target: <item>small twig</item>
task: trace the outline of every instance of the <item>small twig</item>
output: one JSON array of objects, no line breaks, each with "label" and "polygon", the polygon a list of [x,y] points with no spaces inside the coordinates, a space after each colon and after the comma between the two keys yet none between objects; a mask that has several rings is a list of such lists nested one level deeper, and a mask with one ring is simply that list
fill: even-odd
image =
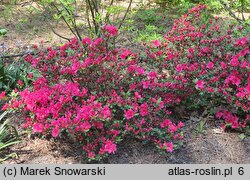
[{"label": "small twig", "polygon": [[92,1],[93,5],[96,12],[96,13],[100,12],[98,10],[98,2],[93,0]]},{"label": "small twig", "polygon": [[[108,11],[105,18],[106,21],[110,20],[109,19],[110,13]],[[111,0],[109,7],[111,7],[113,4],[114,0]]]},{"label": "small twig", "polygon": [[95,29],[96,36],[97,34],[98,36],[98,29],[97,24],[95,18],[95,14],[93,10],[93,6],[92,8],[90,0],[86,0],[86,2],[89,6],[92,17],[93,22]]},{"label": "small twig", "polygon": [[70,18],[70,20],[76,33],[79,40],[81,41],[82,39],[80,34],[77,28],[75,16],[74,18],[74,14],[73,14],[69,11],[67,7],[66,7],[61,3],[64,8],[67,12],[72,18]]},{"label": "small twig", "polygon": [[[77,36],[73,30],[68,23],[64,16],[62,16],[63,21],[65,22],[68,27],[75,37],[77,37]],[[53,2],[52,4],[58,12],[58,13],[62,13],[61,12]]]},{"label": "small twig", "polygon": [[32,55],[36,54],[33,52],[24,52],[22,53],[16,54],[2,55],[1,54],[0,59],[3,58],[1,59],[11,58],[20,57],[31,54]]},{"label": "small twig", "polygon": [[118,29],[120,29],[124,21],[125,20],[128,13],[132,4],[132,1],[134,0],[130,0],[129,5],[122,20],[118,27]]},{"label": "small twig", "polygon": [[52,32],[59,37],[66,40],[70,42],[70,39],[59,34],[52,28],[54,27],[51,27]]},{"label": "small twig", "polygon": [[[237,17],[236,16],[232,11],[226,4],[224,4],[226,3],[221,0],[218,1],[223,5],[224,9],[226,9],[228,12],[230,16],[231,16],[239,22],[241,23],[244,22],[244,18],[243,20]],[[246,23],[246,25],[250,26],[250,24]]]},{"label": "small twig", "polygon": [[93,29],[92,28],[90,21],[89,14],[89,9],[86,8],[86,18],[87,16],[86,20],[87,18],[87,24],[88,22],[89,29]]}]

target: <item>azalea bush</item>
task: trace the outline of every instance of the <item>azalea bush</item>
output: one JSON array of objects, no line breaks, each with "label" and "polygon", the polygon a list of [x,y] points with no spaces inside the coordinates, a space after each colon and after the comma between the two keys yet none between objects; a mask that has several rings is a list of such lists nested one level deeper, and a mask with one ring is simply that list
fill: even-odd
[{"label": "azalea bush", "polygon": [[[201,100],[205,106],[216,107],[217,113],[215,117],[225,119],[225,125],[229,125],[233,128],[245,128],[249,122],[250,99],[250,68],[249,55],[250,35],[244,32],[244,27],[236,27],[232,24],[227,27],[220,27],[220,18],[216,17],[214,19],[202,18],[202,11],[207,6],[200,5],[191,9],[181,18],[175,21],[173,27],[164,37],[163,41],[156,40],[153,44],[148,47],[148,54],[151,59],[152,65],[155,65],[155,62],[159,62],[159,66],[165,69],[169,74],[169,82],[182,88],[177,91],[184,93],[189,97],[183,99],[184,105],[188,106],[187,101],[196,104]],[[238,36],[239,34],[244,36]]]},{"label": "azalea bush", "polygon": [[131,135],[142,140],[148,141],[156,144],[156,146],[168,152],[172,152],[178,145],[183,136],[178,130],[184,125],[181,122],[175,123],[169,119],[170,111],[166,109],[167,105],[173,101],[166,101],[168,94],[164,95],[164,90],[161,90],[161,84],[157,82],[160,77],[154,72],[140,66],[137,55],[126,49],[116,49],[113,45],[112,40],[118,33],[117,29],[111,25],[104,25],[102,29],[102,37],[94,39],[84,38],[80,43],[76,38],[60,47],[53,48],[51,47],[44,51],[39,50],[35,45],[36,56],[28,55],[26,59],[34,68],[40,72],[41,76],[33,82],[33,86],[22,91],[16,93],[11,102],[6,104],[3,108],[5,110],[16,110],[20,109],[26,117],[26,122],[23,127],[32,129],[33,133],[38,133],[56,138],[65,134],[74,139],[83,145],[83,149],[86,153],[89,159],[94,159],[98,160],[110,153],[114,153],[117,149],[116,144],[121,141],[125,135]]},{"label": "azalea bush", "polygon": [[[216,117],[224,119],[226,124],[234,128],[244,128],[248,126],[249,120],[249,79],[249,69],[250,65],[249,58],[249,35],[240,38],[233,30],[237,27],[221,28],[218,17],[212,20],[203,17],[202,12],[207,6],[199,5],[174,22],[172,29],[164,36],[163,40],[154,40],[147,46],[146,53],[142,59],[140,53],[135,54],[131,50],[124,48],[117,49],[114,45],[113,40],[118,34],[117,28],[111,25],[102,25],[100,37],[93,39],[86,37],[80,41],[76,38],[60,47],[50,47],[42,51],[35,46],[36,55],[28,55],[25,60],[42,75],[34,81],[32,87],[13,93],[11,102],[4,105],[3,110],[21,110],[26,118],[24,128],[29,128],[35,133],[55,138],[65,135],[82,144],[83,150],[90,160],[99,160],[109,154],[116,152],[118,143],[122,141],[125,136],[133,137],[148,142],[154,143],[158,148],[167,152],[171,152],[180,146],[183,138],[181,129],[184,125],[173,113],[174,108],[180,105],[188,107],[195,104],[202,109],[204,105],[216,108]],[[244,27],[239,27],[237,31],[244,31]],[[6,94],[1,94],[2,98]]]}]

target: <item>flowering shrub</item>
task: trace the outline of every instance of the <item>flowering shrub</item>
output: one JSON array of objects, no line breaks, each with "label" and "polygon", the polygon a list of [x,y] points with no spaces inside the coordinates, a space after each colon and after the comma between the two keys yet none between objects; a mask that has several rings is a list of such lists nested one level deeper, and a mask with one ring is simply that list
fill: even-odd
[{"label": "flowering shrub", "polygon": [[37,56],[28,55],[25,60],[40,72],[41,76],[33,82],[31,89],[26,89],[20,92],[18,96],[13,97],[12,102],[5,105],[3,109],[21,109],[27,119],[24,128],[31,128],[33,132],[51,136],[55,138],[65,133],[83,145],[83,149],[86,153],[89,159],[100,159],[108,154],[114,153],[117,149],[116,144],[122,140],[125,135],[132,135],[137,138],[155,143],[159,148],[171,153],[183,137],[179,130],[184,124],[180,122],[176,124],[169,119],[169,114],[172,113],[165,108],[173,101],[170,94],[165,94],[161,83],[157,80],[161,78],[155,71],[146,71],[143,67],[139,66],[138,57],[129,50],[125,49],[116,49],[109,45],[109,38],[117,35],[117,30],[114,26],[106,25],[103,29],[103,37],[94,39],[84,38],[81,43],[75,38],[70,42],[58,48],[48,48],[45,52],[37,49]]},{"label": "flowering shrub", "polygon": [[[201,100],[206,102],[206,106],[213,106],[217,107],[217,118],[221,118],[225,119],[226,124],[231,125],[232,128],[245,128],[249,120],[250,100],[249,88],[250,74],[250,63],[249,59],[250,49],[250,38],[249,34],[243,37],[236,37],[233,30],[243,31],[243,27],[238,28],[231,25],[227,28],[220,27],[220,21],[218,17],[204,21],[201,11],[207,7],[200,5],[191,9],[180,19],[175,21],[173,27],[164,37],[164,42],[155,41],[148,48],[148,54],[151,59],[152,64],[158,63],[159,68],[165,69],[169,74],[169,81],[181,87],[178,91],[189,96],[189,99],[193,99],[192,103],[196,104],[197,97]],[[181,99],[186,103],[185,99]]]},{"label": "flowering shrub", "polygon": [[142,61],[130,49],[115,49],[109,41],[119,33],[113,25],[106,25],[102,28],[103,36],[95,39],[85,38],[79,43],[76,38],[60,47],[55,48],[49,47],[46,52],[38,50],[38,56],[28,55],[25,60],[42,74],[38,79],[34,81],[33,86],[20,92],[13,98],[11,103],[5,105],[3,109],[21,109],[26,117],[25,128],[31,128],[33,132],[51,136],[55,138],[66,133],[70,137],[80,142],[89,159],[100,159],[109,154],[116,152],[118,143],[127,135],[146,141],[153,142],[160,149],[171,152],[177,147],[183,138],[183,134],[179,130],[185,125],[171,116],[173,107],[182,104],[189,106],[187,102],[193,99],[192,104],[197,104],[196,100],[201,99],[212,106],[217,107],[216,118],[222,118],[233,128],[245,128],[249,122],[250,88],[249,36],[239,38],[234,36],[232,27],[228,30],[220,28],[218,19],[204,21],[201,12],[206,6],[200,5],[190,10],[181,18],[175,22],[172,28],[164,37],[164,41],[154,40],[148,47],[146,51],[148,57]]}]

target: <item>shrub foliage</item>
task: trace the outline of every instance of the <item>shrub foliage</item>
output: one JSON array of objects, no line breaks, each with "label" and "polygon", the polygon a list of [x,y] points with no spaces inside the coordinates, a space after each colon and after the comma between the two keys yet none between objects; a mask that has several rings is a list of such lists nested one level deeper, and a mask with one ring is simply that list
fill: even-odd
[{"label": "shrub foliage", "polygon": [[51,136],[55,138],[65,134],[81,143],[89,159],[99,159],[117,151],[117,144],[127,135],[153,143],[160,149],[171,152],[180,145],[183,135],[180,129],[185,125],[172,116],[172,109],[180,104],[189,106],[188,102],[193,99],[192,104],[196,104],[198,98],[218,110],[215,117],[225,119],[225,125],[229,125],[233,128],[246,128],[249,122],[250,88],[249,35],[242,37],[235,37],[234,28],[242,32],[244,27],[220,28],[219,18],[205,20],[201,16],[205,6],[200,5],[189,10],[187,14],[175,21],[171,30],[164,36],[164,40],[155,40],[146,46],[147,57],[142,59],[130,50],[125,48],[116,49],[110,40],[118,35],[118,30],[113,25],[103,25],[101,37],[93,39],[87,37],[79,41],[75,38],[61,47],[51,47],[44,51],[39,50],[36,46],[37,55],[30,55],[25,58],[34,68],[40,72],[41,76],[35,80],[32,87],[18,92],[17,96],[13,97],[11,102],[5,105],[3,109],[21,109],[26,118],[25,128],[31,128],[33,132]]}]

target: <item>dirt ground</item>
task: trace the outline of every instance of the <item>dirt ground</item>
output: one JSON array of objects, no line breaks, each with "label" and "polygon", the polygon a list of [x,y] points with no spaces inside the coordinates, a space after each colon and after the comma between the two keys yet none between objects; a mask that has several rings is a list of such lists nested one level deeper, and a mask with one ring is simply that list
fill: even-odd
[{"label": "dirt ground", "polygon": [[[119,144],[117,153],[100,162],[91,162],[94,163],[121,164],[245,164],[250,163],[250,138],[244,140],[240,140],[237,133],[218,132],[218,129],[205,130],[205,134],[186,140],[184,147],[171,153],[161,155],[153,145],[146,145],[138,141],[128,139]],[[88,163],[82,154],[82,149],[76,144],[70,144],[65,142],[50,140],[46,140],[37,138],[35,139],[23,138],[22,142],[11,147],[11,152],[15,152],[18,154],[18,158],[11,159],[4,162],[6,164],[20,163],[37,164],[71,164]]]},{"label": "dirt ground", "polygon": [[[122,143],[118,145],[118,149],[117,153],[98,163],[127,164],[164,164],[168,163],[172,164],[211,163],[217,164],[226,163],[250,163],[250,138],[248,137],[243,140],[239,139],[239,133],[235,132],[226,132],[221,129],[219,125],[207,122],[204,127],[201,133],[197,133],[196,130],[200,123],[193,123],[192,119],[185,121],[186,126],[183,130],[185,133],[185,137],[184,146],[172,153],[164,154],[160,154],[154,146],[149,144],[146,145],[141,142],[127,138]],[[21,163],[38,164],[53,164],[57,163],[62,164],[88,163],[82,153],[82,148],[75,143],[59,140],[48,140],[35,137],[27,137],[27,135],[22,135],[22,142],[11,147],[8,151],[17,153],[18,157],[4,161],[5,164]],[[45,46],[48,46],[52,44],[59,44],[66,41],[59,38],[59,37],[52,33],[40,17],[33,17],[31,22],[21,23],[18,20],[18,17],[23,16],[21,8],[16,13],[16,19],[12,19],[7,21],[0,17],[0,27],[6,28],[8,32],[4,37],[0,38],[0,53],[4,51],[15,53],[21,50],[29,49],[33,45],[43,41]],[[12,123],[20,130],[21,121],[22,117],[18,117],[21,115],[14,115],[11,119]],[[59,26],[56,30],[62,34],[67,34],[70,36],[69,32],[63,26]],[[39,26],[39,29],[34,28]]]},{"label": "dirt ground", "polygon": [[[71,142],[66,139],[49,140],[32,136],[28,138],[27,133],[22,133],[22,142],[13,146],[9,149],[9,153],[13,152],[17,153],[18,157],[10,159],[3,163],[8,164],[24,163],[33,164],[79,164],[94,163],[117,164],[246,164],[250,163],[250,136],[242,140],[239,137],[239,133],[235,132],[227,132],[220,128],[219,123],[216,125],[211,120],[206,122],[201,132],[196,132],[200,122],[195,122],[191,119],[185,122],[185,126],[183,129],[185,135],[184,146],[172,153],[161,153],[151,144],[144,144],[137,140],[131,139],[128,137],[119,144],[116,154],[111,155],[106,159],[99,162],[90,162],[86,161],[86,157],[82,154],[82,147],[75,142]],[[21,132],[23,132],[21,126],[23,117],[19,114],[10,117],[10,122]]]}]

